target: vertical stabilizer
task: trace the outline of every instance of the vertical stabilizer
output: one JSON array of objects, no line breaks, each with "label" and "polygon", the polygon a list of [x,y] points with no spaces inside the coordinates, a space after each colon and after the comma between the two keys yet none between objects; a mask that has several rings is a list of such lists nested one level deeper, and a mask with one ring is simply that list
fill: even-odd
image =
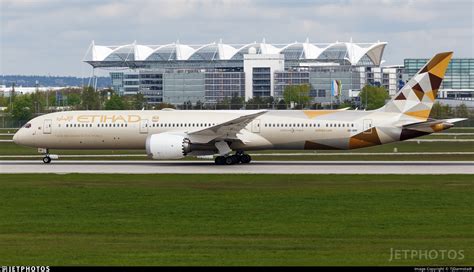
[{"label": "vertical stabilizer", "polygon": [[379,109],[381,111],[397,113],[402,114],[401,118],[406,119],[414,119],[414,121],[426,121],[428,118],[437,95],[438,90],[444,77],[447,68],[453,53],[451,52],[444,52],[436,55],[422,68],[408,82],[385,106]]}]

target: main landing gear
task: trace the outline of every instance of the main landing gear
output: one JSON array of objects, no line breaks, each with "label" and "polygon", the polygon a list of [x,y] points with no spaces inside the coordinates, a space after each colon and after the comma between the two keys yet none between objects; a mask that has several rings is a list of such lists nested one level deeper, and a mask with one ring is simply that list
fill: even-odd
[{"label": "main landing gear", "polygon": [[251,162],[251,156],[247,154],[241,153],[236,153],[235,155],[225,156],[217,156],[215,159],[215,164],[220,165],[230,165],[235,164],[242,163],[246,164]]}]

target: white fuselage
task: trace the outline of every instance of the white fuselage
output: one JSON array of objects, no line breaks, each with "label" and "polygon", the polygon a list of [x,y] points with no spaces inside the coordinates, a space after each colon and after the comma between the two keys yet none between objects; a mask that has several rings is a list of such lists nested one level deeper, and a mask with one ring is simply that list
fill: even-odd
[{"label": "white fuselage", "polygon": [[[15,136],[15,142],[19,144],[34,147],[52,149],[144,149],[147,136],[164,132],[173,133],[187,133],[207,128],[256,111],[194,111],[163,110],[159,111],[78,111],[53,113],[40,116],[30,121],[30,127],[23,127]],[[321,144],[323,150],[325,145],[335,147],[335,149],[350,149],[349,137],[376,126],[383,126],[388,127],[397,120],[397,115],[386,113],[375,113],[368,111],[269,111],[255,119],[239,132],[243,141],[234,141],[229,146],[235,150],[290,149],[320,149],[304,147],[307,141],[316,141]],[[390,136],[381,139],[383,143],[394,141]],[[393,134],[399,134],[401,129],[393,127]]]}]

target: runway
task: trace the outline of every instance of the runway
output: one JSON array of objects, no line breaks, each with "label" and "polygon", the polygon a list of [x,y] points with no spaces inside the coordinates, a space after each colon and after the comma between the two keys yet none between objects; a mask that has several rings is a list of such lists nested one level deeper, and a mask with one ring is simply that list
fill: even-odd
[{"label": "runway", "polygon": [[70,173],[108,173],[123,174],[127,173],[140,174],[178,173],[183,174],[474,174],[474,161],[468,161],[345,161],[333,161],[329,162],[315,161],[254,161],[249,164],[242,164],[226,166],[214,165],[214,161],[83,161],[60,161],[54,161],[50,164],[45,164],[40,160],[28,160],[26,161],[0,161],[0,173],[55,173],[59,174]]}]

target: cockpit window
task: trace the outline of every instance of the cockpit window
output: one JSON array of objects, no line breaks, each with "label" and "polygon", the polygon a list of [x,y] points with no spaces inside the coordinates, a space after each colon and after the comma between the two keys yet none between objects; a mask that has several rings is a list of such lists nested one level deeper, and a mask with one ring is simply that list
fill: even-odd
[{"label": "cockpit window", "polygon": [[27,123],[27,125],[26,123],[24,127],[26,128],[30,128],[31,127],[31,123]]}]

